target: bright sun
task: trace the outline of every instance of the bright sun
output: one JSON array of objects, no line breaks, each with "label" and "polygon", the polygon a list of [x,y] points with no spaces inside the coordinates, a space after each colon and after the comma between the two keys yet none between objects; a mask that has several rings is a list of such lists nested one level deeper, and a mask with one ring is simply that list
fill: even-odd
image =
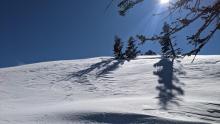
[{"label": "bright sun", "polygon": [[160,0],[160,4],[164,4],[169,3],[170,0]]}]

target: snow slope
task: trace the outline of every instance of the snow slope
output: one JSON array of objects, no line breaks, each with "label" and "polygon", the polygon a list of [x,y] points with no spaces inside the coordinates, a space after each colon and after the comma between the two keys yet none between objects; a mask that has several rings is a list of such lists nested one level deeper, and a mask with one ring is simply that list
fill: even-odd
[{"label": "snow slope", "polygon": [[192,57],[185,58],[180,62],[178,61],[172,62],[166,59],[162,59],[158,56],[141,56],[136,59],[129,61],[118,61],[114,60],[110,57],[101,57],[88,59],[47,62],[32,64],[0,69],[0,124],[64,124],[87,123],[103,123],[116,124],[131,123],[164,124],[169,123],[173,124],[192,123],[220,123],[220,56],[198,56],[193,64],[191,63]]}]

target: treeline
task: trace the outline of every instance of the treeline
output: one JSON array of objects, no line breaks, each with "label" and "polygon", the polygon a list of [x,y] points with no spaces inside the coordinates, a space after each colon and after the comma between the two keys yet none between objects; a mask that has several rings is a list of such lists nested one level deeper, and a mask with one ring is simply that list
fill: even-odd
[{"label": "treeline", "polygon": [[114,43],[114,49],[113,47],[114,55],[115,59],[119,59],[128,60],[128,61],[132,59],[134,59],[139,55],[156,55],[156,53],[151,50],[149,50],[143,54],[139,49],[138,51],[138,45],[137,40],[132,37],[129,38],[127,42],[127,45],[124,51],[123,47],[124,49],[123,41],[117,36],[115,36]]}]

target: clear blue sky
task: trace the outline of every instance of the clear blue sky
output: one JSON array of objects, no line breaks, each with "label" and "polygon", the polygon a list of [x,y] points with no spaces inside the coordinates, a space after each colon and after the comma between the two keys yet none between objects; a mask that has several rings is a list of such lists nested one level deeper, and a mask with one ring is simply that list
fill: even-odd
[{"label": "clear blue sky", "polygon": [[[149,34],[159,33],[161,24],[160,17],[152,17],[153,13],[158,12],[161,7],[154,0],[150,0],[134,8],[124,17],[119,16],[117,11],[116,4],[113,4],[105,13],[105,9],[110,0],[0,0],[0,7],[0,67],[15,66],[15,65],[32,63],[45,61],[69,59],[73,59],[103,56],[112,56],[112,48],[114,37],[115,35],[119,35],[126,41],[130,35],[134,36],[138,33]],[[220,41],[219,31],[218,33],[203,50],[200,54],[220,54]],[[148,43],[143,49],[147,50],[151,49],[155,51],[159,51],[158,43]],[[180,44],[186,43],[180,37]],[[188,31],[182,32],[187,34]]]}]

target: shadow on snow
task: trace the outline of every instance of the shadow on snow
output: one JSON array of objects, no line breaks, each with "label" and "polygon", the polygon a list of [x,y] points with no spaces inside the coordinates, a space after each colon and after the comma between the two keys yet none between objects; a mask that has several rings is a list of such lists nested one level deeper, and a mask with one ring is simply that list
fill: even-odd
[{"label": "shadow on snow", "polygon": [[124,60],[116,60],[112,58],[109,59],[102,60],[101,62],[100,62],[93,64],[88,68],[75,72],[72,73],[66,76],[63,80],[70,80],[72,78],[76,77],[80,78],[84,76],[86,76],[93,71],[96,71],[95,76],[96,78],[99,77],[103,76],[117,69],[118,68],[120,67],[118,66],[124,64]]},{"label": "shadow on snow", "polygon": [[162,59],[158,62],[154,64],[154,66],[157,70],[152,73],[160,78],[158,80],[158,85],[156,88],[159,92],[158,97],[157,97],[159,100],[159,105],[160,105],[162,109],[167,109],[168,104],[173,103],[171,104],[179,105],[180,98],[179,100],[178,96],[184,95],[184,91],[181,86],[184,84],[182,83],[181,83],[177,76],[180,75],[185,75],[185,73],[182,69],[181,66],[178,68],[174,68],[174,60],[171,61],[170,59],[166,58],[160,58]]},{"label": "shadow on snow", "polygon": [[[185,75],[185,73],[182,69],[181,66],[178,68],[174,68],[174,62],[167,58],[161,58],[161,60],[153,65],[157,70],[153,72],[153,74],[159,77],[158,83],[159,83],[157,87],[156,88],[159,92],[158,97],[159,101],[159,105],[160,105],[162,109],[167,109],[167,106],[171,103],[177,105],[179,105],[179,100],[180,102],[179,96],[180,96],[184,95],[184,91],[181,86],[183,86],[183,83],[181,83],[177,76],[180,75]],[[72,78],[77,78],[76,82],[88,82],[87,77],[91,72],[95,72],[95,78],[101,77],[117,69],[120,65],[124,64],[124,60],[116,60],[112,58],[108,58],[110,59],[104,59],[101,61],[97,63],[93,64],[89,67],[85,69],[75,72],[72,73],[66,76],[63,80],[69,80]]]},{"label": "shadow on snow", "polygon": [[[108,113],[97,112],[93,113],[85,113],[81,115],[77,115],[79,119],[85,121],[89,123],[100,123],[117,124],[144,124],[142,123],[149,124],[185,124],[204,124],[206,123],[193,122],[181,121],[177,120],[173,120],[161,118],[153,116],[141,114],[129,113]],[[70,115],[63,117],[63,119],[74,122],[76,119],[76,115],[71,115],[70,113]]]}]

